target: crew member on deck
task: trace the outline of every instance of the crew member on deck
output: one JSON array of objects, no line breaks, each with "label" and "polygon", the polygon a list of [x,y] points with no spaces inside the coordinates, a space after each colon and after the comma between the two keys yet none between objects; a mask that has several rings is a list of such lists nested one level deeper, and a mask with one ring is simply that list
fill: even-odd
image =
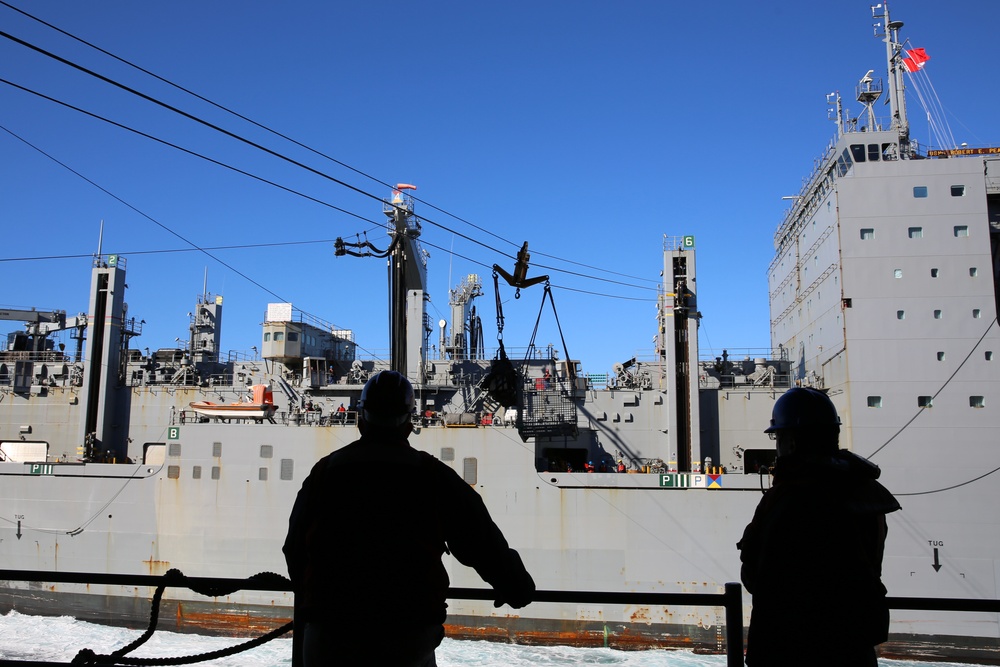
[{"label": "crew member on deck", "polygon": [[887,528],[886,515],[901,508],[896,500],[878,481],[879,467],[847,450],[838,449],[840,420],[833,404],[825,393],[812,388],[791,388],[776,401],[767,433],[776,439],[777,451],[773,486],[764,494],[738,546],[741,551],[743,585],[752,595],[753,606],[747,643],[746,664],[750,667],[788,667],[807,664],[813,667],[876,667],[876,645],[887,640],[889,613],[880,574]]},{"label": "crew member on deck", "polygon": [[496,593],[495,606],[523,607],[531,601],[536,587],[516,551],[511,549],[477,493],[453,469],[427,453],[414,450],[407,441],[413,427],[414,395],[410,381],[395,371],[381,371],[367,380],[358,405],[360,439],[324,457],[314,466],[298,494],[289,521],[289,531],[283,548],[295,596],[295,633],[301,632],[292,661],[305,667],[368,664],[389,667],[434,667],[434,652],[443,637],[449,579],[441,559],[447,550],[459,561],[474,568]]}]

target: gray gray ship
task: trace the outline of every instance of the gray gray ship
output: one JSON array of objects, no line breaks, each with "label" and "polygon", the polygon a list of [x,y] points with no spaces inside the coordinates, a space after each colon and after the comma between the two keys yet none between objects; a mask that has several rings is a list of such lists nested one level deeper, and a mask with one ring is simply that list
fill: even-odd
[{"label": "gray gray ship", "polygon": [[[454,467],[479,493],[542,589],[653,592],[717,592],[740,576],[736,543],[766,485],[774,449],[764,433],[775,398],[792,385],[827,389],[845,422],[842,445],[876,462],[904,510],[891,515],[883,576],[891,596],[998,598],[1000,523],[991,510],[1000,499],[998,309],[1000,261],[1000,148],[927,150],[909,138],[899,26],[884,14],[888,85],[867,74],[857,87],[867,117],[849,121],[835,99],[838,132],[777,229],[769,277],[772,353],[700,358],[695,238],[666,236],[654,355],[617,364],[611,373],[596,373],[552,347],[509,356],[486,350],[475,301],[492,287],[471,274],[450,292],[451,322],[431,323],[425,310],[426,274],[414,201],[402,184],[385,201],[386,249],[338,244],[338,253],[389,257],[390,361],[363,358],[352,334],[283,304],[269,304],[257,354],[225,354],[220,348],[223,302],[205,291],[192,309],[187,346],[149,352],[135,347],[142,325],[125,310],[126,257],[98,254],[93,265],[89,311],[76,316],[32,309],[0,311],[0,319],[24,322],[0,354],[0,558],[6,569],[158,575],[173,567],[191,576],[233,577],[286,570],[280,548],[294,495],[316,459],[357,438],[355,404],[367,377],[390,365],[407,374],[419,391],[413,444]],[[724,627],[721,608],[535,603],[515,613],[486,602],[451,600],[448,632],[455,637],[629,647],[679,646],[715,650]],[[1000,663],[1000,621],[996,614],[894,611],[887,654]],[[148,588],[1,581],[0,611],[67,614],[113,624],[146,619]],[[161,618],[174,628],[246,633],[291,617],[290,595],[249,591],[212,599],[173,590]],[[515,267],[497,267],[493,291],[546,293],[524,247]],[[453,586],[480,586],[473,572],[449,561]],[[393,470],[363,470],[373,484],[393,484]],[[892,117],[883,123],[874,112],[884,92]],[[71,333],[71,350],[53,341],[59,331]]]}]

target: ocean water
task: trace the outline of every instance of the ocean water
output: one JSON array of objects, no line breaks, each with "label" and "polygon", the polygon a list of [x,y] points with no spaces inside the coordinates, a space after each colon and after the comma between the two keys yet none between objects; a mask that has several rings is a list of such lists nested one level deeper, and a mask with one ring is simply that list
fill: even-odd
[{"label": "ocean water", "polygon": [[[697,655],[687,651],[652,650],[646,651],[619,651],[611,649],[587,649],[568,647],[534,647],[476,641],[445,640],[437,652],[438,667],[527,667],[531,666],[556,667],[579,665],[612,665],[618,667],[726,667],[725,655]],[[37,617],[11,612],[0,617],[0,659],[17,660],[41,660],[70,663],[80,649],[88,648],[97,653],[110,653],[129,643],[142,632],[82,622],[69,617]],[[131,654],[138,657],[170,657],[203,653],[242,643],[237,639],[165,632],[156,632],[148,642]],[[196,664],[218,667],[282,667],[291,665],[291,639],[280,638],[262,646],[237,655]],[[955,667],[955,663],[879,660],[880,667]],[[809,667],[808,656],[803,656],[802,666]]]}]

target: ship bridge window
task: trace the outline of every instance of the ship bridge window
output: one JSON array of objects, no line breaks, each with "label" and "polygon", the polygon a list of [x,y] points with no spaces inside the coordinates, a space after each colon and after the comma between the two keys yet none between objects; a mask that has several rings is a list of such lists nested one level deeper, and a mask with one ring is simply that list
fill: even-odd
[{"label": "ship bridge window", "polygon": [[837,172],[839,176],[843,176],[850,170],[853,165],[853,161],[850,153],[848,149],[844,149],[837,162]]},{"label": "ship bridge window", "polygon": [[969,396],[970,407],[975,408],[985,408],[985,403],[984,396]]},{"label": "ship bridge window", "polygon": [[927,186],[913,186],[913,194],[914,198],[924,198],[928,197],[928,190]]},{"label": "ship bridge window", "polygon": [[952,185],[950,189],[951,191],[951,196],[956,197],[960,197],[965,196],[965,185]]},{"label": "ship bridge window", "polygon": [[271,338],[271,333],[269,332],[265,332],[263,337],[263,341],[265,342],[269,342]]},{"label": "ship bridge window", "polygon": [[923,238],[922,227],[908,227],[908,237],[912,239],[913,238]]},{"label": "ship bridge window", "polygon": [[879,160],[881,153],[879,144],[867,144],[868,154],[868,160],[873,162]]},{"label": "ship bridge window", "polygon": [[897,151],[897,147],[895,143],[890,142],[882,144],[882,161],[893,161],[897,159],[898,152]]},{"label": "ship bridge window", "polygon": [[866,161],[866,146],[862,144],[854,144],[849,146],[854,162],[862,163]]},{"label": "ship bridge window", "polygon": [[274,341],[276,342],[280,342],[284,340],[284,332],[274,332]]},{"label": "ship bridge window", "polygon": [[968,225],[956,225],[954,228],[954,237],[969,237]]},{"label": "ship bridge window", "polygon": [[292,342],[298,341],[300,335],[296,332],[290,332],[289,331],[287,341]]}]

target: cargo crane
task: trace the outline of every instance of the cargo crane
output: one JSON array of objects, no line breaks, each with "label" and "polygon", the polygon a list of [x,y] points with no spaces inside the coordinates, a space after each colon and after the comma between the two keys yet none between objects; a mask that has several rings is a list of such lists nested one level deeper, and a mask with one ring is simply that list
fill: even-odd
[{"label": "cargo crane", "polygon": [[67,318],[65,311],[40,311],[33,308],[29,310],[13,309],[0,309],[0,320],[24,322],[25,331],[13,333],[8,338],[5,351],[36,352],[52,351],[52,345],[48,338],[51,333],[72,329],[76,330],[72,337],[77,340],[76,362],[81,359],[84,334],[88,322],[86,313]]}]

